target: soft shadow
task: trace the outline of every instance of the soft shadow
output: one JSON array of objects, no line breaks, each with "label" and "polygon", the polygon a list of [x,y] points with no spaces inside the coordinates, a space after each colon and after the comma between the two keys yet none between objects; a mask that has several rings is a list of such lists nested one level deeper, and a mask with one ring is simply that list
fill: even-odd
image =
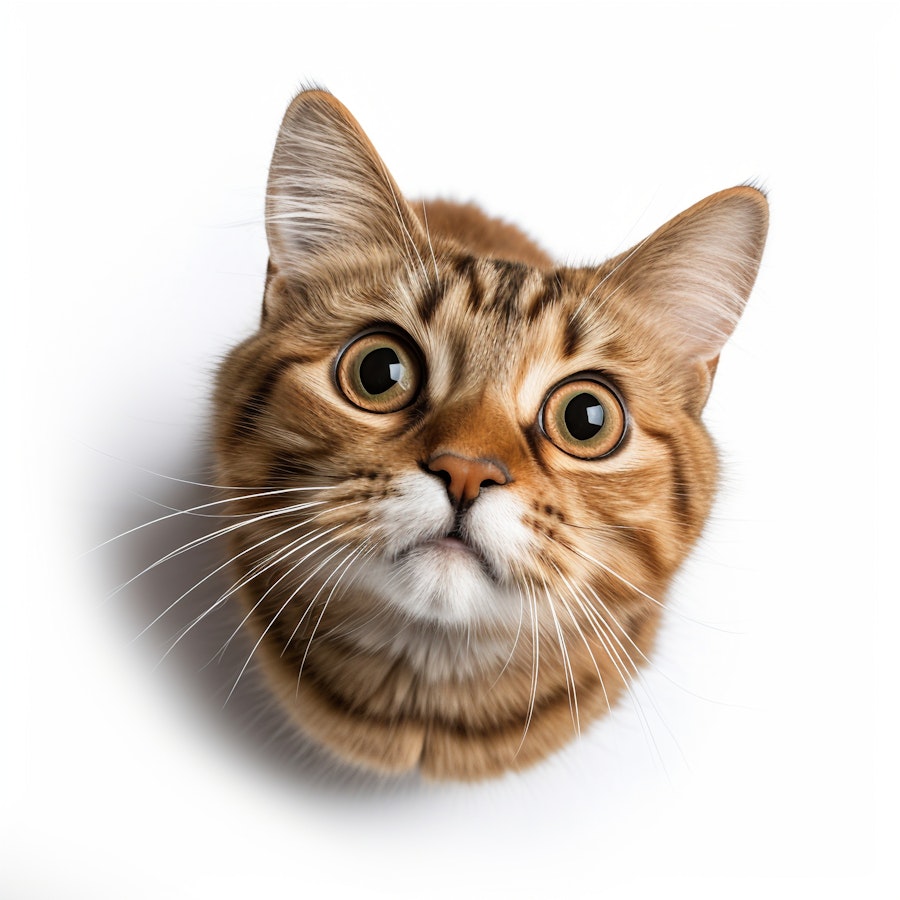
[{"label": "soft shadow", "polygon": [[[226,565],[228,553],[224,537],[206,538],[237,520],[219,517],[221,505],[196,509],[219,499],[213,489],[189,482],[209,482],[210,463],[201,453],[179,465],[178,479],[129,468],[124,478],[128,486],[101,512],[96,559],[107,594],[117,595],[108,608],[124,621],[126,638],[150,651],[140,654],[150,669],[177,676],[160,680],[179,687],[179,702],[187,702],[193,716],[219,739],[229,740],[247,756],[248,764],[265,767],[271,774],[306,790],[347,797],[410,797],[436,789],[416,775],[387,779],[342,764],[304,738],[271,696],[253,662],[242,672],[254,646],[241,628],[243,612],[236,597],[221,600],[233,583]],[[109,495],[108,481],[100,495]],[[109,467],[123,465],[110,460]]]}]

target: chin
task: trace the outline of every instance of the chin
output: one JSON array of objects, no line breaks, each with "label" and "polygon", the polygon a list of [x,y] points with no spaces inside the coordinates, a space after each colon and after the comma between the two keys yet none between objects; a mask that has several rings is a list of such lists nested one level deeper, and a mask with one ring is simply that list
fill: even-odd
[{"label": "chin", "polygon": [[521,600],[518,594],[500,584],[481,555],[462,541],[455,538],[442,538],[413,548],[382,568],[378,582],[377,593],[383,602],[411,620],[455,631],[482,626],[499,626],[519,623],[522,611]]}]

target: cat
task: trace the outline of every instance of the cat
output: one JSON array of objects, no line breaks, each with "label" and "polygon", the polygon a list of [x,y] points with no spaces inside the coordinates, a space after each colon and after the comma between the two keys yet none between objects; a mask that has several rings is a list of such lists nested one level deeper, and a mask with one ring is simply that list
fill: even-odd
[{"label": "cat", "polygon": [[523,232],[468,205],[445,201],[407,202],[355,118],[330,93],[317,89],[302,92],[291,102],[280,128],[269,173],[265,219],[270,253],[259,331],[230,352],[219,371],[214,402],[214,449],[219,483],[227,486],[228,512],[241,518],[231,532],[231,563],[254,653],[268,683],[302,733],[346,764],[387,775],[416,770],[435,779],[478,780],[535,765],[612,708],[652,649],[668,584],[697,539],[711,506],[717,478],[716,451],[700,419],[723,346],[738,320],[756,278],[767,230],[767,200],[755,187],[740,186],[712,195],[667,223],[635,247],[597,266],[560,267]]}]

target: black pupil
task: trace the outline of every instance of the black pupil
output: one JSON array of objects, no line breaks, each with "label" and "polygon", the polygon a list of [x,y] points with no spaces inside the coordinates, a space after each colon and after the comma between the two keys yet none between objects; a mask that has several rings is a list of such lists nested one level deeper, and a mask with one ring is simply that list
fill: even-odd
[{"label": "black pupil", "polygon": [[573,438],[580,441],[588,441],[599,433],[603,426],[605,415],[603,407],[595,396],[588,393],[581,393],[574,396],[567,404],[564,415],[566,427]]},{"label": "black pupil", "polygon": [[380,395],[391,389],[402,377],[404,368],[397,353],[389,347],[379,347],[366,354],[359,365],[359,376],[360,382],[365,391],[371,395]]}]

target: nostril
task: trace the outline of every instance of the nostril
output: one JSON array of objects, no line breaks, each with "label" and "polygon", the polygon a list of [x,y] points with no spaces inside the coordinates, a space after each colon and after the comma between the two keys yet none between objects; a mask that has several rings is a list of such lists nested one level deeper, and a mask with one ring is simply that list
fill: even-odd
[{"label": "nostril", "polygon": [[482,488],[507,484],[512,480],[504,465],[492,459],[467,457],[450,452],[437,454],[429,459],[425,465],[426,469],[441,479],[445,485],[452,503],[458,506],[464,503],[471,503],[479,494]]}]

